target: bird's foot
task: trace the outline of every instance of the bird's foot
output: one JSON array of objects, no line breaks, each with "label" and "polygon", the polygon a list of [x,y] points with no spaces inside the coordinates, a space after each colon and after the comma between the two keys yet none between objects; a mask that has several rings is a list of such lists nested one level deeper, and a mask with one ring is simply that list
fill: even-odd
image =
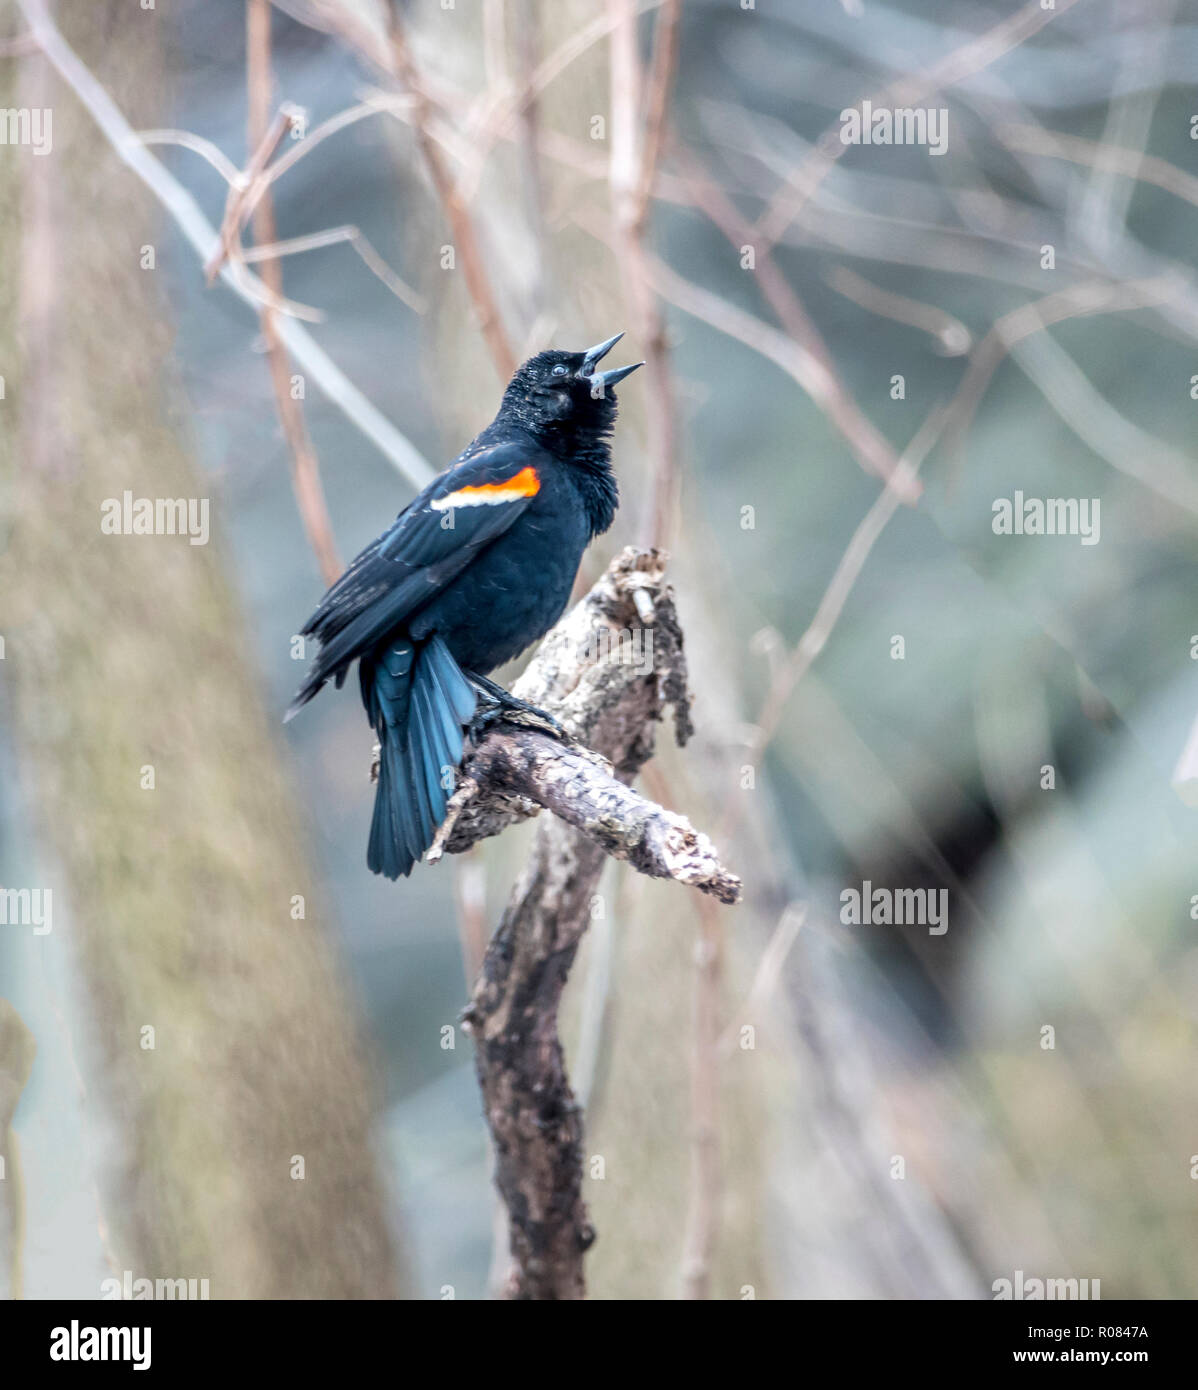
[{"label": "bird's foot", "polygon": [[491,682],[483,682],[481,678],[472,677],[482,686],[480,706],[468,728],[471,739],[476,742],[494,725],[502,723],[535,730],[564,741],[568,737],[562,725],[553,715],[513,695]]}]

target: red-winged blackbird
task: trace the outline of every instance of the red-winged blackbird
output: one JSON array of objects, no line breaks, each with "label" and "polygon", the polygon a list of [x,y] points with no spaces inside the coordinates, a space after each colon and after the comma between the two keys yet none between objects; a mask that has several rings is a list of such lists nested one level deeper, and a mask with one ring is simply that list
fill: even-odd
[{"label": "red-winged blackbird", "polygon": [[431,843],[442,820],[464,748],[463,729],[477,730],[506,711],[520,710],[551,721],[485,677],[546,633],[565,609],[585,545],[611,525],[619,499],[608,444],[618,408],[611,388],[642,363],[602,372],[595,367],[623,335],[619,334],[584,352],[544,351],[516,370],[493,422],[398,517],[390,528],[362,552],[330,589],[302,631],[319,641],[318,655],[285,718],[289,719],[332,678],[339,689],[357,658],[362,699],[380,745],[378,782],[367,859],[370,869],[393,879],[408,874]]}]

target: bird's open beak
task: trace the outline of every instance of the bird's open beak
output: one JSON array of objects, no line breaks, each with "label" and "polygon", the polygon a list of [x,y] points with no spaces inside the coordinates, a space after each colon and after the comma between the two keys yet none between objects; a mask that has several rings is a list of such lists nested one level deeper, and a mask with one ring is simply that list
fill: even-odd
[{"label": "bird's open beak", "polygon": [[597,397],[629,375],[644,363],[640,362],[624,367],[601,372],[595,370],[597,364],[625,334],[621,332],[589,349],[585,354],[579,375],[591,380],[592,395]]}]

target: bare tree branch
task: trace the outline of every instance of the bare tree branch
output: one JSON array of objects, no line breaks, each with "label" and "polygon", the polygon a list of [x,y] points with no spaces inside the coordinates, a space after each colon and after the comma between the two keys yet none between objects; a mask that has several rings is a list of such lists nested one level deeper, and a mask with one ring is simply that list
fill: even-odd
[{"label": "bare tree branch", "polygon": [[318,232],[242,249],[242,259],[248,263],[292,255],[340,244],[348,244],[370,270],[398,298],[416,313],[423,314],[427,311],[427,303],[423,297],[397,275],[356,225],[345,224]]},{"label": "bare tree branch", "polygon": [[1177,292],[1178,284],[1176,277],[1163,275],[1115,284],[1104,280],[1083,283],[1050,294],[1001,316],[979,342],[971,355],[969,367],[949,405],[945,432],[950,452],[959,453],[969,426],[993,375],[1014,344],[1059,322],[1089,315],[1125,312],[1158,305]]},{"label": "bare tree branch", "polygon": [[867,311],[916,328],[930,335],[943,355],[956,356],[968,352],[972,344],[972,334],[961,320],[936,306],[880,288],[847,267],[837,266],[825,276],[832,288]]},{"label": "bare tree branch", "polygon": [[637,49],[637,6],[634,0],[618,0],[609,7],[618,20],[612,30],[610,67],[611,137],[610,181],[612,216],[617,252],[624,271],[634,331],[645,352],[648,449],[652,471],[651,502],[642,533],[648,545],[669,545],[678,510],[677,409],[665,319],[651,275],[645,238],[649,200],[660,152],[677,40],[677,6],[671,1],[663,12],[649,98],[650,120],[643,131],[639,124],[642,81]]},{"label": "bare tree branch", "polygon": [[557,716],[574,742],[557,741],[540,732],[504,725],[488,735],[468,762],[434,854],[462,849],[545,806],[556,814],[540,819],[531,854],[487,952],[464,1022],[476,1040],[478,1075],[496,1159],[496,1184],[509,1212],[511,1261],[506,1293],[517,1299],[573,1299],[584,1295],[583,1256],[595,1238],[582,1196],[582,1115],[566,1075],[556,1024],[561,994],[590,913],[606,853],[627,860],[642,872],[688,884],[727,904],[740,899],[741,881],[723,867],[709,841],[682,818],[633,792],[629,785],[653,753],[655,726],[671,706],[678,742],[685,742],[691,730],[682,640],[660,552],[627,548],[547,638],[515,691]]},{"label": "bare tree branch", "polygon": [[[800,299],[774,261],[768,243],[755,247],[754,279],[787,334],[819,368],[827,386],[825,412],[850,443],[864,466],[889,480],[899,471],[898,455],[857,404],[837,370],[831,354]],[[731,200],[690,160],[686,161],[695,201],[737,250],[754,245],[755,228],[743,218]],[[922,487],[912,479],[908,501],[917,500]]]},{"label": "bare tree branch", "polygon": [[[740,900],[741,880],[724,868],[710,840],[681,816],[640,795],[628,785],[653,752],[653,728],[668,706],[673,709],[677,739],[684,744],[691,731],[682,639],[660,551],[641,552],[626,547],[582,601],[550,633],[513,692],[556,716],[568,733],[568,742],[533,729],[501,725],[485,737],[463,768],[460,783],[428,857],[433,863],[445,852],[458,853],[545,808],[607,852],[651,877],[674,879],[730,904]],[[648,603],[652,626],[641,626],[640,607]]]},{"label": "bare tree branch", "polygon": [[545,734],[523,729],[491,732],[471,759],[461,802],[451,812],[450,832],[429,856],[436,860],[445,846],[455,853],[525,817],[528,801],[551,812],[580,831],[612,857],[623,860],[650,877],[674,879],[732,905],[740,899],[741,881],[723,867],[710,840],[685,819],[631,790],[587,750],[568,746]]},{"label": "bare tree branch", "polygon": [[[1075,4],[1078,0],[1058,0],[1052,8],[1044,8],[1040,0],[1034,0],[934,63],[925,73],[900,77],[869,99],[875,107],[912,104],[931,92],[947,88],[988,67]],[[840,139],[840,122],[824,132],[806,159],[758,221],[759,238],[767,244],[776,244],[848,146]]]},{"label": "bare tree branch", "polygon": [[[539,62],[521,88],[489,102],[476,119],[467,122],[475,133],[472,143],[470,166],[462,178],[462,195],[469,203],[477,189],[486,160],[498,140],[512,137],[521,112],[541,95],[567,68],[612,31],[621,21],[619,13],[611,6],[588,24],[572,31],[566,40]],[[643,13],[658,6],[663,0],[637,0],[637,13]],[[449,109],[458,105],[456,98],[443,104]]]},{"label": "bare tree branch", "polygon": [[[343,569],[337,551],[317,458],[300,403],[291,390],[291,365],[278,329],[278,315],[275,308],[264,304],[259,312],[277,411],[290,454],[293,492],[305,531],[326,585],[333,585]],[[269,0],[250,0],[247,11],[248,148],[256,151],[246,172],[247,187],[261,173],[272,151],[292,122],[285,109],[268,125],[272,91],[271,62],[271,12]],[[219,249],[205,270],[210,285],[218,271],[219,261],[240,253],[240,216],[236,192],[231,187]],[[252,213],[254,237],[261,245],[278,242],[278,231],[272,196],[266,190]],[[283,299],[283,274],[278,258],[263,261],[262,278],[275,301]]]},{"label": "bare tree branch", "polygon": [[650,267],[654,284],[663,297],[685,312],[700,319],[770,359],[797,382],[849,443],[861,467],[868,473],[884,479],[904,503],[913,505],[923,490],[917,479],[902,470],[889,443],[846,397],[834,372],[803,343],[705,288],[687,280],[662,261],[651,256]]},{"label": "bare tree branch", "polygon": [[677,65],[680,34],[681,0],[665,0],[656,24],[652,62],[647,84],[646,109],[641,164],[636,196],[635,213],[639,223],[646,218],[665,141],[669,107]]},{"label": "bare tree branch", "polygon": [[430,103],[425,91],[421,75],[414,61],[401,20],[398,6],[393,4],[391,12],[391,35],[397,72],[413,100],[412,121],[419,147],[460,256],[463,275],[484,338],[499,376],[506,383],[518,366],[498,305],[491,280],[486,268],[475,223],[457,180],[445,162],[440,145],[430,132]]},{"label": "bare tree branch", "polygon": [[1166,160],[1137,150],[1120,148],[1070,135],[1045,131],[1035,126],[1009,124],[1002,127],[998,135],[1009,148],[1036,155],[1087,165],[1093,169],[1119,175],[1158,187],[1191,204],[1198,205],[1198,178]]}]

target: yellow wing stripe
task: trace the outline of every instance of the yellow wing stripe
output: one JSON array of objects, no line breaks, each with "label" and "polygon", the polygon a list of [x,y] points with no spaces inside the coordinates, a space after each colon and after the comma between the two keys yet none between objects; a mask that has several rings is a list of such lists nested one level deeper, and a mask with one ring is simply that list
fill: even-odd
[{"label": "yellow wing stripe", "polygon": [[443,511],[459,507],[500,504],[534,496],[540,491],[540,480],[533,466],[527,466],[511,478],[504,481],[463,487],[441,498],[435,498],[430,503],[431,509]]}]

